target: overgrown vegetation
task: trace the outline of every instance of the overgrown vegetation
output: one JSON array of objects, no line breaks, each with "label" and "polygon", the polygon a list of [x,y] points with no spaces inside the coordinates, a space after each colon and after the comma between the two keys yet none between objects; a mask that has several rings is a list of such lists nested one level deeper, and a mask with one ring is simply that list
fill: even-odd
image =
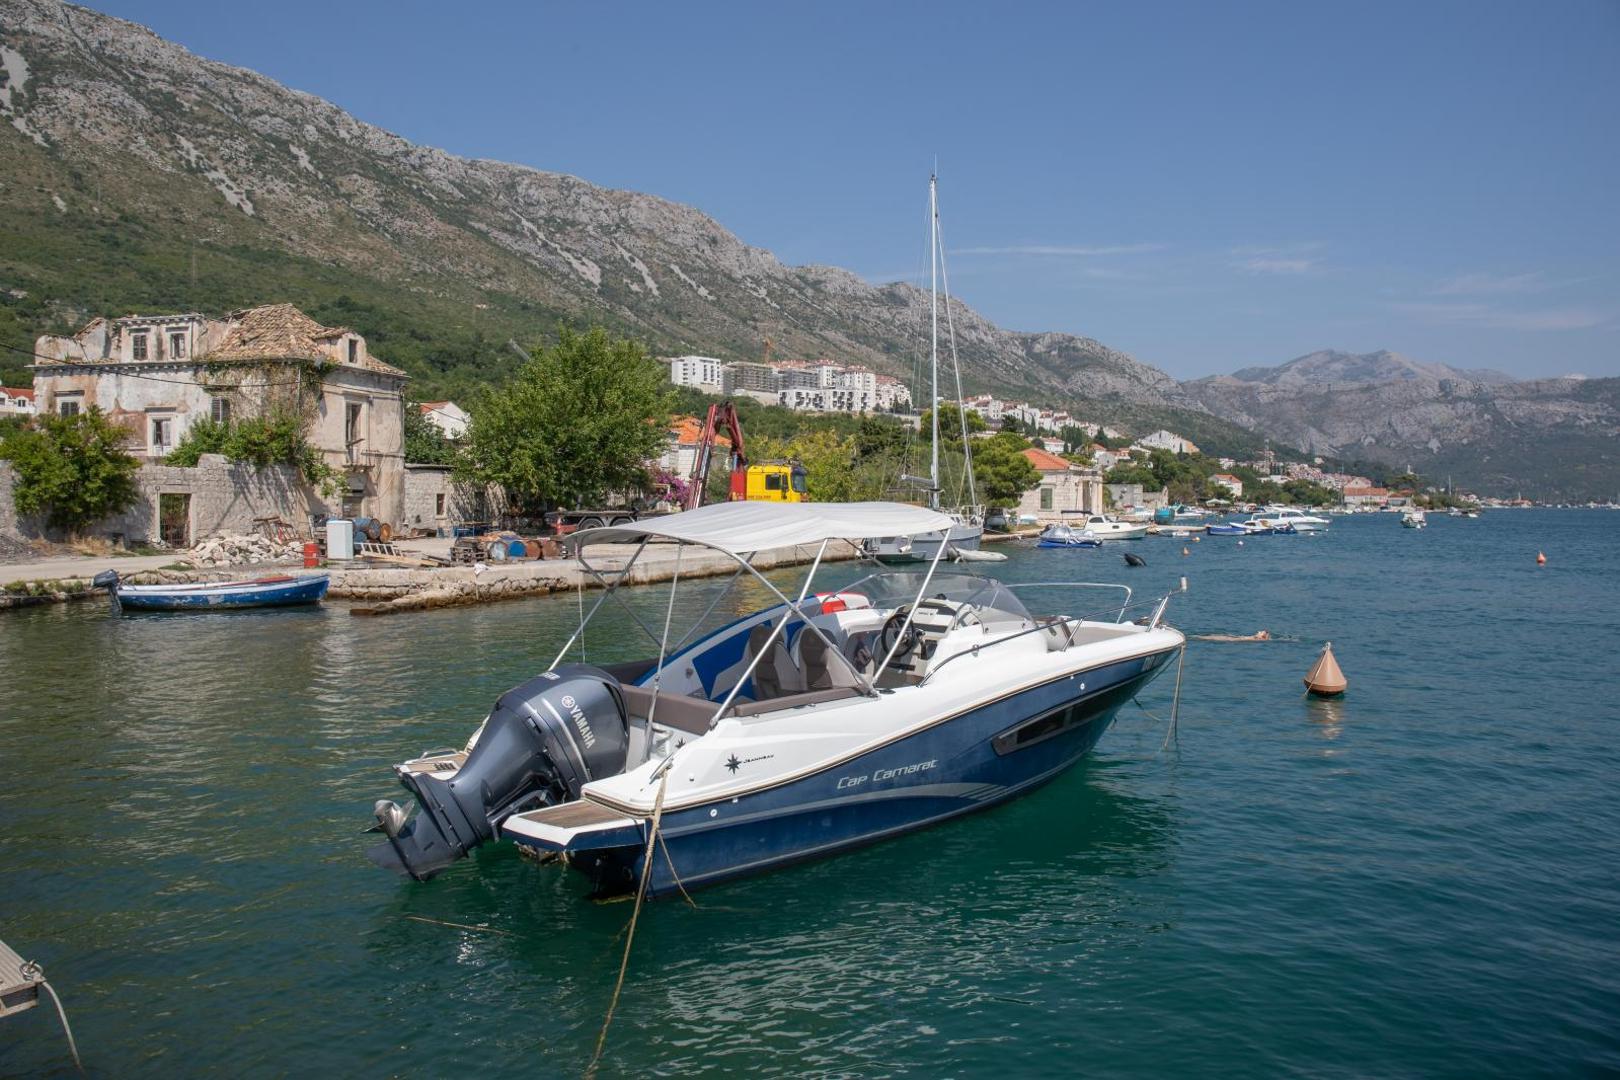
[{"label": "overgrown vegetation", "polygon": [[422,414],[419,402],[407,401],[404,406],[403,427],[403,450],[405,462],[416,464],[454,465],[459,451],[457,446],[449,440],[441,429]]},{"label": "overgrown vegetation", "polygon": [[304,418],[292,413],[279,412],[266,416],[226,421],[200,420],[192,424],[176,448],[164,459],[166,464],[185,467],[195,467],[203,454],[220,454],[233,461],[245,463],[261,468],[276,465],[287,465],[296,468],[306,481],[326,498],[334,497],[343,487],[343,474],[325,461],[306,438]]},{"label": "overgrown vegetation", "polygon": [[128,433],[95,408],[70,416],[45,415],[28,425],[10,430],[0,441],[0,459],[10,460],[17,474],[12,497],[18,514],[43,514],[50,525],[73,533],[126,508],[136,500],[135,474],[140,463],[121,448]]}]

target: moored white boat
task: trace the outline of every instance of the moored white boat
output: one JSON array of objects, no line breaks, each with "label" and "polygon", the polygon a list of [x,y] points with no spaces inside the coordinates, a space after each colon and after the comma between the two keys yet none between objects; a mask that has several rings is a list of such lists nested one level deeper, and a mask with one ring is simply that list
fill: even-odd
[{"label": "moored white boat", "polygon": [[1421,529],[1426,527],[1427,521],[1425,512],[1421,509],[1412,508],[1403,512],[1401,518],[1401,525],[1406,528]]},{"label": "moored white boat", "polygon": [[1294,507],[1276,506],[1269,506],[1254,514],[1255,518],[1275,526],[1288,525],[1297,533],[1325,531],[1331,523],[1327,518],[1306,513]]},{"label": "moored white boat", "polygon": [[[1024,594],[1051,603],[1062,598],[1082,609],[1066,614],[1034,615],[1013,587],[989,578],[942,571],[942,558],[914,570],[874,574],[831,593],[812,593],[813,580],[829,542],[937,531],[948,525],[939,512],[900,504],[777,504],[737,502],[575,535],[584,561],[594,544],[662,539],[724,553],[777,601],[673,650],[667,622],[662,637],[645,625],[659,658],[609,667],[562,663],[580,635],[569,640],[549,670],[505,694],[464,750],[433,752],[396,767],[397,778],[417,799],[416,815],[381,800],[373,811],[388,840],[370,852],[375,861],[421,880],[487,841],[506,838],[542,854],[562,854],[603,893],[631,892],[643,879],[653,896],[836,852],[965,814],[1017,796],[1057,776],[1091,750],[1120,708],[1176,659],[1186,639],[1163,622],[1169,596],[1134,604],[1126,586],[1045,582]],[[794,599],[748,565],[751,552],[790,544],[820,546],[817,559]],[[1111,589],[1108,600],[1081,603],[1082,589]]]},{"label": "moored white boat", "polygon": [[1043,548],[1094,548],[1102,546],[1103,539],[1086,530],[1076,528],[1066,523],[1055,523],[1046,527],[1037,538],[1036,546]]}]

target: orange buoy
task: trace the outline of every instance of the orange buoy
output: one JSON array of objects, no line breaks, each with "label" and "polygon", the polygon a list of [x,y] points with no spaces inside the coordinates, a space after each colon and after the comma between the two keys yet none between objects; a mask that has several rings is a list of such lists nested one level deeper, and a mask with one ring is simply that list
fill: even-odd
[{"label": "orange buoy", "polygon": [[1331,650],[1331,643],[1327,642],[1317,661],[1303,679],[1309,693],[1323,697],[1331,697],[1341,695],[1347,688],[1347,680],[1338,666]]},{"label": "orange buoy", "polygon": [[1547,560],[1544,553],[1538,551],[1538,554],[1536,558],[1536,562],[1538,566],[1546,564]]}]

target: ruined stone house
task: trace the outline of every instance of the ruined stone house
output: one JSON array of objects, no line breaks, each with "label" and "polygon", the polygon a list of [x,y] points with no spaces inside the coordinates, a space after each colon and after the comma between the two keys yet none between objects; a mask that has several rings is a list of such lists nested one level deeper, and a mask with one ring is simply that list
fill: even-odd
[{"label": "ruined stone house", "polygon": [[[218,319],[196,314],[97,318],[72,336],[42,336],[35,344],[34,389],[40,413],[69,414],[95,406],[129,431],[128,450],[156,465],[178,445],[197,421],[243,419],[289,408],[304,418],[307,441],[344,479],[342,494],[330,501],[306,490],[287,516],[324,512],[371,516],[396,524],[405,516],[405,475],[403,455],[404,372],[371,355],[362,336],[348,328],[323,326],[290,304],[279,304],[236,311]],[[148,536],[169,538],[179,524],[153,522]],[[184,470],[164,470],[165,487],[185,487]]]}]

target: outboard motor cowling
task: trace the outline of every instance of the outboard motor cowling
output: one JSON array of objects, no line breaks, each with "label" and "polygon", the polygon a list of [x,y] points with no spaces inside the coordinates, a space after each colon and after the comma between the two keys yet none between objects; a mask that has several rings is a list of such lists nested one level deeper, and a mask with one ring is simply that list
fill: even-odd
[{"label": "outboard motor cowling", "polygon": [[489,715],[464,765],[446,780],[424,772],[399,771],[401,783],[417,800],[417,812],[407,823],[395,805],[381,800],[375,810],[379,827],[390,839],[367,853],[378,864],[423,881],[495,835],[500,824],[511,814],[578,799],[584,783],[623,772],[629,750],[629,720],[615,679],[602,668],[576,663],[547,672],[503,694]]}]

